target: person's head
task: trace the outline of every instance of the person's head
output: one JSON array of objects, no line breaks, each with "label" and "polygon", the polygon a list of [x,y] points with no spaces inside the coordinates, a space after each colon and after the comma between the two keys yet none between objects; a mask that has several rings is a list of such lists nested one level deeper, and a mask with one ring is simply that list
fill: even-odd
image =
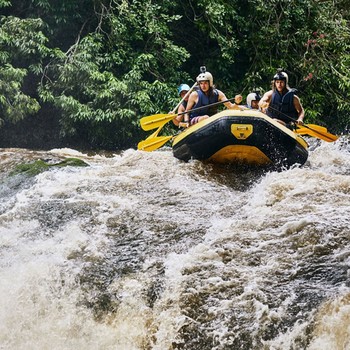
[{"label": "person's head", "polygon": [[[178,93],[181,98],[185,98],[184,97],[190,89],[190,87],[186,84],[181,84],[178,88]],[[188,97],[187,98],[188,100]]]},{"label": "person's head", "polygon": [[211,73],[209,72],[203,72],[199,74],[196,80],[199,85],[200,89],[204,92],[206,92],[213,88],[213,77]]},{"label": "person's head", "polygon": [[258,92],[254,92],[249,94],[248,95],[246,101],[247,102],[247,106],[252,109],[259,109],[259,108],[258,104],[261,98]]},{"label": "person's head", "polygon": [[274,76],[273,79],[273,89],[278,91],[281,92],[289,88],[288,83],[288,77],[287,73],[284,72],[279,70]]}]

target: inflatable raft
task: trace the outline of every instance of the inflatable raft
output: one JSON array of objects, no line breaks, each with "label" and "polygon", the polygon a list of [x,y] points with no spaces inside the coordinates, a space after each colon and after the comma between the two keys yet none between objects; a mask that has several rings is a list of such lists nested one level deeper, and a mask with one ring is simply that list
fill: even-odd
[{"label": "inflatable raft", "polygon": [[256,110],[225,110],[203,121],[188,128],[173,138],[172,147],[174,156],[179,159],[187,162],[192,159],[216,163],[231,164],[238,164],[260,166],[290,167],[295,164],[303,165],[308,158],[308,144],[302,137],[277,121]]}]

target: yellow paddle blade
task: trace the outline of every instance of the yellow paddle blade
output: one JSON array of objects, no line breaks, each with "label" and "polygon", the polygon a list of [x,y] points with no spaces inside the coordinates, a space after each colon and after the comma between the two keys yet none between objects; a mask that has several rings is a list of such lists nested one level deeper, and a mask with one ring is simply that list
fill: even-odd
[{"label": "yellow paddle blade", "polygon": [[314,124],[305,124],[300,126],[303,127],[303,126],[317,131],[327,133],[328,131],[326,127],[321,126]]},{"label": "yellow paddle blade", "polygon": [[158,129],[149,136],[148,135],[147,139],[156,138],[161,130],[163,126],[162,125],[158,127]]},{"label": "yellow paddle blade", "polygon": [[150,152],[155,150],[161,147],[168,141],[174,137],[172,136],[156,136],[158,137],[148,138],[145,140],[138,143],[138,150],[142,150]]},{"label": "yellow paddle blade", "polygon": [[307,135],[315,137],[323,140],[327,142],[333,142],[337,140],[338,138],[339,137],[328,132],[326,128],[324,127],[313,124],[305,124],[301,126],[297,125],[298,129],[297,128],[296,133],[303,135]]},{"label": "yellow paddle blade", "polygon": [[147,116],[140,119],[140,122],[142,129],[146,131],[154,129],[160,127],[164,125],[171,120],[177,115],[174,114],[157,114],[155,115]]}]

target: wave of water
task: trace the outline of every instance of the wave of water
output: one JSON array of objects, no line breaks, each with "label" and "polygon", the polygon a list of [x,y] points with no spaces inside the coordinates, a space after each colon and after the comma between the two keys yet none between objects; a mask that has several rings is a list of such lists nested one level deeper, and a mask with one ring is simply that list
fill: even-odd
[{"label": "wave of water", "polygon": [[[329,350],[350,348],[349,285],[350,147],[345,137],[335,143],[313,142],[307,165],[280,172],[274,172],[218,167],[195,161],[186,164],[176,160],[168,149],[150,153],[128,150],[115,156],[88,155],[65,149],[42,152],[14,149],[2,149],[0,155],[0,320],[0,349],[110,349],[125,350],[150,349],[154,350],[181,349],[290,349]],[[37,159],[56,160],[67,156],[78,157],[88,163],[89,167],[54,168],[33,177],[9,174],[16,164]]]}]

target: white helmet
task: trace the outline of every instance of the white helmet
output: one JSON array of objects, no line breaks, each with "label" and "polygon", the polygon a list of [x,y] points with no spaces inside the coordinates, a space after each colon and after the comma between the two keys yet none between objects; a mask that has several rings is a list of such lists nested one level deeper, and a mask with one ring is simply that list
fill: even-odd
[{"label": "white helmet", "polygon": [[200,81],[209,81],[209,86],[212,87],[213,85],[213,77],[211,73],[209,72],[202,72],[204,73],[200,73],[196,79],[196,80],[199,84]]},{"label": "white helmet", "polygon": [[252,108],[252,104],[251,106],[252,101],[260,101],[261,97],[260,97],[259,93],[254,92],[249,94],[248,95],[246,99],[247,105],[250,108]]}]

